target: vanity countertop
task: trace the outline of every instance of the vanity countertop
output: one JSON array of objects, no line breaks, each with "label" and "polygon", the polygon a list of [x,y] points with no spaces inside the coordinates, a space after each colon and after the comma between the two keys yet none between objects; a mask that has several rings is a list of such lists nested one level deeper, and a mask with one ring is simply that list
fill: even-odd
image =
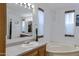
[{"label": "vanity countertop", "polygon": [[38,40],[38,45],[31,47],[22,47],[22,44],[10,47],[7,47],[6,50],[6,55],[9,56],[16,56],[24,52],[27,52],[31,50],[39,47],[46,44],[46,41],[44,40],[40,40],[39,42]]}]

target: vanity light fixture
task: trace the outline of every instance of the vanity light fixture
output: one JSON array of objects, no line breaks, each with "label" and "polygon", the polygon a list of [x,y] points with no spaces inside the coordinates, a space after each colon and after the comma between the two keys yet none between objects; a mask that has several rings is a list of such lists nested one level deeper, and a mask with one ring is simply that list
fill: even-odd
[{"label": "vanity light fixture", "polygon": [[34,5],[30,3],[16,3],[17,5],[24,6],[24,8],[33,9],[34,7]]}]

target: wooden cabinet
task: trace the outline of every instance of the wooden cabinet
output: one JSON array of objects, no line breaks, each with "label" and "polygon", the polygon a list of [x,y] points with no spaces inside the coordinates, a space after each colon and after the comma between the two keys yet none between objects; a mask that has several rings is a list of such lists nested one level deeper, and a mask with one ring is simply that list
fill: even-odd
[{"label": "wooden cabinet", "polygon": [[21,55],[25,56],[37,56],[38,55],[38,51],[39,50],[35,49],[28,52],[25,52],[25,53]]},{"label": "wooden cabinet", "polygon": [[41,56],[46,55],[46,47],[44,46],[38,49],[38,55]]},{"label": "wooden cabinet", "polygon": [[44,46],[41,46],[32,50],[28,51],[29,52],[25,52],[21,54],[19,55],[21,56],[45,56],[46,54],[46,45],[42,45]]},{"label": "wooden cabinet", "polygon": [[5,54],[5,45],[6,41],[5,43],[6,39],[6,4],[4,3],[0,3],[0,56],[6,55]]}]

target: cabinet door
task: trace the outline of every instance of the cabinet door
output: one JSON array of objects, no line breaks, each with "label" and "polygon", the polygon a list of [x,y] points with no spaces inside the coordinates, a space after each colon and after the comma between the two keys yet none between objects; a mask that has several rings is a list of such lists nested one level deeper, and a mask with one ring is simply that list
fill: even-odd
[{"label": "cabinet door", "polygon": [[5,47],[6,35],[5,37],[6,33],[6,4],[4,3],[0,3],[0,56],[5,55]]},{"label": "cabinet door", "polygon": [[32,52],[28,55],[31,56],[38,56],[38,50]]},{"label": "cabinet door", "polygon": [[46,45],[43,46],[39,47],[30,51],[26,52],[23,53],[18,56],[46,56]]},{"label": "cabinet door", "polygon": [[39,50],[35,49],[28,52],[24,52],[26,53],[21,54],[21,56],[38,56],[38,51]]},{"label": "cabinet door", "polygon": [[44,46],[40,48],[39,47],[39,51],[38,49],[39,56],[45,56],[46,54],[46,46]]}]

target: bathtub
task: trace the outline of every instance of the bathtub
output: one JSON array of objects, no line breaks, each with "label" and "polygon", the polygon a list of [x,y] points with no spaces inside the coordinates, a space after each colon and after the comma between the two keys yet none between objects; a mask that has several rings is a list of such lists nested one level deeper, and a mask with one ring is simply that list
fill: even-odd
[{"label": "bathtub", "polygon": [[47,45],[46,49],[48,57],[49,56],[79,56],[79,46],[69,45],[59,42],[49,42]]}]

